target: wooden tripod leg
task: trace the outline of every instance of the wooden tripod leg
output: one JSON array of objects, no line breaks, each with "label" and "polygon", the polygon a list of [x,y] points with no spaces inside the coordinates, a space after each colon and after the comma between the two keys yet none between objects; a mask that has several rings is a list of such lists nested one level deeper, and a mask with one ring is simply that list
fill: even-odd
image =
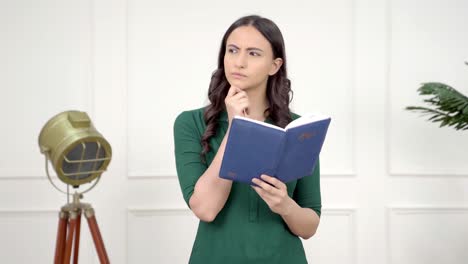
[{"label": "wooden tripod leg", "polygon": [[74,264],[78,264],[79,249],[80,239],[80,235],[81,217],[81,211],[79,211],[77,215],[76,228],[75,228],[76,230],[74,242],[73,257],[73,262]]},{"label": "wooden tripod leg", "polygon": [[56,245],[54,261],[55,264],[62,264],[63,258],[64,249],[65,245],[66,231],[68,220],[68,215],[66,212],[62,211],[59,214],[58,230],[57,232]]},{"label": "wooden tripod leg", "polygon": [[86,210],[85,208],[85,213],[88,223],[98,255],[101,264],[108,264],[110,263],[106,251],[101,234],[100,233],[94,213],[94,210],[91,208],[87,208]]},{"label": "wooden tripod leg", "polygon": [[70,213],[70,218],[68,226],[68,231],[65,249],[65,255],[64,253],[63,263],[66,264],[70,263],[71,253],[72,246],[74,238],[76,227],[77,217],[78,213],[73,211],[71,212]]}]

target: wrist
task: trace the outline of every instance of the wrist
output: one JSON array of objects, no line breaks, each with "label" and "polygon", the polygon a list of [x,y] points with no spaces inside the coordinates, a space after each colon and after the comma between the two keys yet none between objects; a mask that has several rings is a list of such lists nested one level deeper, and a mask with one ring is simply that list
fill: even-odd
[{"label": "wrist", "polygon": [[290,216],[293,212],[295,208],[296,207],[298,206],[296,202],[290,197],[288,196],[286,201],[284,210],[283,211],[280,215],[283,217],[285,217]]}]

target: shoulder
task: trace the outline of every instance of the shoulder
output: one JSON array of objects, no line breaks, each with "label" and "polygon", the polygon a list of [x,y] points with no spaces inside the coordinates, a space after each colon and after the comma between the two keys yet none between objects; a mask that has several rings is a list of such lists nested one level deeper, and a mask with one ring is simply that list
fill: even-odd
[{"label": "shoulder", "polygon": [[184,122],[189,120],[198,119],[201,117],[203,118],[203,115],[205,107],[201,107],[203,108],[199,108],[190,110],[186,110],[178,114],[178,115],[175,120],[176,124],[178,122]]},{"label": "shoulder", "polygon": [[294,120],[300,117],[301,116],[291,111],[290,113],[292,120]]},{"label": "shoulder", "polygon": [[199,128],[204,126],[204,118],[203,116],[205,107],[195,109],[182,111],[175,119],[174,124],[174,131],[176,132],[181,129],[190,129]]}]

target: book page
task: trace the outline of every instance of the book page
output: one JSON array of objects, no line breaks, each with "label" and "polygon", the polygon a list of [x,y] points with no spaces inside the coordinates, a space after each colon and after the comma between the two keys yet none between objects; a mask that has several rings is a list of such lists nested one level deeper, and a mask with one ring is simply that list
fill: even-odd
[{"label": "book page", "polygon": [[288,124],[285,128],[285,130],[296,127],[306,124],[312,123],[318,121],[324,120],[329,118],[331,117],[323,114],[306,114],[308,115],[304,115]]},{"label": "book page", "polygon": [[236,115],[234,118],[245,120],[251,122],[256,123],[263,126],[269,127],[283,131],[285,131],[286,130],[282,128],[265,122],[260,121],[246,117]]}]

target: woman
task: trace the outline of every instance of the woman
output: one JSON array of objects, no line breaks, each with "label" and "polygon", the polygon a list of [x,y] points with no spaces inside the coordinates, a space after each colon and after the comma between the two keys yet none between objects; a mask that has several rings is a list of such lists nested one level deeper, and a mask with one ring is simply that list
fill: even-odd
[{"label": "woman", "polygon": [[185,201],[193,212],[200,220],[189,263],[197,264],[222,263],[270,263],[307,263],[300,237],[307,239],[314,235],[318,227],[321,210],[320,181],[319,163],[312,175],[286,184],[268,175],[261,175],[253,181],[254,185],[243,184],[220,178],[219,173],[232,119],[236,114],[284,127],[291,121],[299,116],[290,112],[290,82],[287,78],[285,50],[282,34],[276,25],[270,20],[257,16],[247,16],[239,19],[230,26],[222,40],[218,61],[218,68],[213,74],[208,93],[210,104],[202,108],[183,112],[177,118],[174,125],[175,159],[179,181]]}]

